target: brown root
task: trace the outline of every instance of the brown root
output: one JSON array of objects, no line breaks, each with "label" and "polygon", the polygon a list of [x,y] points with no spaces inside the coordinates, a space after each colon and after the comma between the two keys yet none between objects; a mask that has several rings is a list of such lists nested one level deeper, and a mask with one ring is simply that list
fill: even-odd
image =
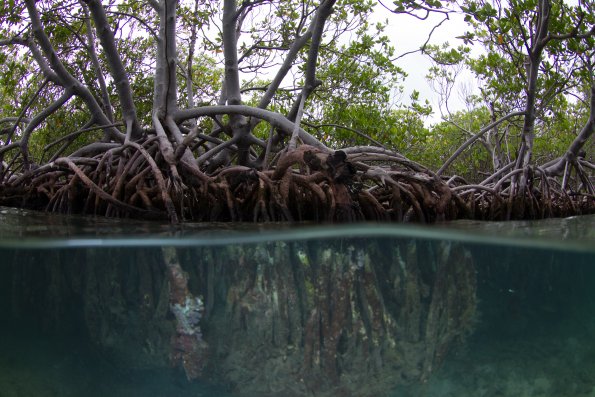
[{"label": "brown root", "polygon": [[[253,222],[306,220],[340,222],[363,221],[432,222],[464,218],[487,219],[530,219],[595,212],[593,188],[587,172],[578,163],[566,172],[562,185],[539,168],[527,170],[509,169],[481,184],[470,185],[460,178],[443,179],[418,164],[383,149],[373,148],[356,148],[333,152],[302,144],[293,151],[278,153],[264,171],[247,166],[231,165],[210,173],[189,162],[189,156],[168,157],[162,154],[161,140],[154,136],[138,142],[128,142],[119,147],[109,145],[102,151],[96,151],[93,157],[62,157],[49,164],[14,175],[0,185],[0,205],[16,206],[55,212],[78,213],[123,217],[167,219],[171,222],[188,221],[234,221]],[[527,182],[521,192],[516,182],[523,174]]]}]

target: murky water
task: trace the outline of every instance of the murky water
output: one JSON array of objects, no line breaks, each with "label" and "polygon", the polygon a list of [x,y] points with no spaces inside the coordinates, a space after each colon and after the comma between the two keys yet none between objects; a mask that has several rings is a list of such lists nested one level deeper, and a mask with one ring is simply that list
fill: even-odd
[{"label": "murky water", "polygon": [[[405,225],[186,225],[178,227],[148,223],[50,215],[0,208],[0,396],[442,396],[595,396],[595,216],[528,222],[492,223],[465,222],[429,227]],[[172,261],[182,268],[188,283],[188,295],[202,304],[199,319],[174,315],[172,280],[168,275]],[[184,320],[190,321],[192,343],[201,343],[198,354],[180,340]]]}]

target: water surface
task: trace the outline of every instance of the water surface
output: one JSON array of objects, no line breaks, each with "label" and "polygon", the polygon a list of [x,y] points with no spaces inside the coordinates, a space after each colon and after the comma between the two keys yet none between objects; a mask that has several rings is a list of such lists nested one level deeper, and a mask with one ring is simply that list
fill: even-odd
[{"label": "water surface", "polygon": [[[595,254],[595,215],[533,222],[456,222],[432,226],[371,224],[350,225],[214,224],[163,225],[136,221],[53,215],[0,207],[0,396],[183,396],[282,395],[493,396],[595,396]],[[163,251],[172,246],[182,267],[189,276],[189,289],[206,304],[200,326],[210,352],[201,379],[189,381],[181,365],[172,366],[170,339],[176,323],[168,306]]]}]

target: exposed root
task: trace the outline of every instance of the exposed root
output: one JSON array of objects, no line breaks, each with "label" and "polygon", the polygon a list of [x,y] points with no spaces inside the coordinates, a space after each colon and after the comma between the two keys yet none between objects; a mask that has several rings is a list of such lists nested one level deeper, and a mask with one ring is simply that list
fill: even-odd
[{"label": "exposed root", "polygon": [[[562,184],[538,168],[525,170],[508,168],[502,173],[479,184],[469,185],[461,177],[443,178],[400,155],[379,148],[357,147],[333,152],[303,144],[292,151],[279,152],[264,170],[235,164],[209,173],[185,156],[163,155],[163,140],[153,135],[139,142],[127,142],[119,147],[108,146],[91,157],[62,157],[49,164],[11,177],[0,185],[0,205],[18,206],[55,212],[86,213],[106,216],[167,219],[174,223],[181,221],[231,221],[254,222],[283,221],[365,221],[432,222],[464,218],[489,219],[524,219],[572,215],[595,212],[593,187],[585,167],[576,163],[572,168],[574,175],[567,169]],[[528,182],[524,191],[513,191],[515,180],[525,174]]]}]

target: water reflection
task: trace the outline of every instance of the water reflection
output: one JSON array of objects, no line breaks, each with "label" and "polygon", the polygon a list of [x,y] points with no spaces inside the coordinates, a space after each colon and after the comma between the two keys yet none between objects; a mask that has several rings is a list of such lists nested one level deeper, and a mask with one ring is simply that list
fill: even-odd
[{"label": "water reflection", "polygon": [[[429,237],[382,236],[378,229],[368,235],[362,228],[357,236],[340,236],[344,227],[320,229],[318,234],[263,240],[231,243],[209,246],[203,238],[200,245],[164,246],[117,246],[39,249],[0,246],[0,395],[219,396],[591,396],[595,395],[595,344],[591,337],[595,329],[595,253],[589,249],[543,249],[543,245],[487,243],[480,241]],[[515,228],[517,234],[543,233],[544,229],[580,230],[579,246],[584,248],[590,232],[575,227],[575,220],[564,220],[559,226],[539,226],[534,233]],[[177,277],[187,281],[186,289],[175,290]],[[464,223],[453,230],[453,234],[471,226]],[[490,234],[503,226],[490,225]]]},{"label": "water reflection", "polygon": [[452,343],[470,333],[475,316],[476,298],[475,269],[469,252],[456,243],[385,239],[330,239],[324,240],[178,249],[175,258],[186,273],[190,292],[204,303],[199,332],[191,332],[191,337],[204,339],[203,356],[187,355],[188,342],[177,343],[181,325],[187,318],[172,315],[172,286],[162,249],[132,249],[120,248],[37,251],[12,255],[19,260],[5,263],[2,268],[10,303],[11,324],[29,323],[58,335],[69,334],[86,335],[91,345],[107,356],[112,365],[130,370],[158,369],[178,365],[191,380],[196,376],[227,387],[235,393],[250,395],[361,395],[365,392],[381,396],[399,383],[426,381],[435,367],[443,361]]},{"label": "water reflection", "polygon": [[542,250],[472,245],[470,249],[477,264],[478,296],[478,321],[473,332],[462,345],[452,351],[445,363],[434,373],[427,383],[400,385],[391,396],[407,397],[428,396],[434,397],[477,396],[595,396],[595,344],[592,337],[595,327],[595,292],[592,287],[595,281],[595,257],[583,254]]}]

